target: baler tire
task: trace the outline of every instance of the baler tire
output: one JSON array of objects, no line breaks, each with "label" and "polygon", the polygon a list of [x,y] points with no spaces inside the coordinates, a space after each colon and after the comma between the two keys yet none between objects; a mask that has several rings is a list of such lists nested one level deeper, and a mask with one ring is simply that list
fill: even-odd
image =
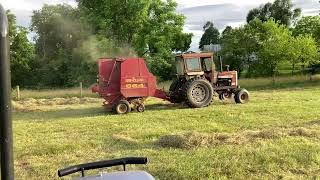
[{"label": "baler tire", "polygon": [[120,100],[115,107],[115,112],[118,114],[126,114],[131,112],[131,110],[130,103],[126,100]]},{"label": "baler tire", "polygon": [[173,103],[179,103],[183,102],[183,98],[181,92],[179,95],[179,90],[182,86],[182,82],[178,79],[174,80],[170,86],[169,90],[170,94],[170,101]]},{"label": "baler tire", "polygon": [[137,112],[144,112],[145,111],[145,107],[144,104],[139,104],[141,105],[138,105],[136,109],[137,109]]},{"label": "baler tire", "polygon": [[[213,88],[209,81],[208,81],[205,79],[198,77],[196,78],[190,79],[184,86],[184,91],[185,100],[188,106],[192,108],[200,108],[209,106],[212,103],[213,99]],[[195,96],[199,96],[199,97],[195,97]],[[203,97],[200,96],[201,94]]]},{"label": "baler tire", "polygon": [[236,103],[240,104],[244,104],[248,102],[249,102],[249,92],[245,89],[240,89],[235,92],[235,96],[234,98]]}]

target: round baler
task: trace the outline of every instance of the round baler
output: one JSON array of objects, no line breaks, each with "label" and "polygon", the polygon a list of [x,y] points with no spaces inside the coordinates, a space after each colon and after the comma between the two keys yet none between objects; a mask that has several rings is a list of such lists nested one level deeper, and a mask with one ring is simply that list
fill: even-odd
[{"label": "round baler", "polygon": [[166,100],[169,100],[169,98],[163,90],[157,89],[157,85],[156,78],[149,71],[145,63],[143,58],[103,58],[98,61],[98,68],[99,72],[98,79],[98,83],[92,87],[92,91],[98,94],[105,99],[104,106],[107,108],[112,108],[115,112],[119,114],[123,114],[131,112],[131,110],[135,110],[139,112],[143,112],[145,110],[144,101],[147,97],[154,97]]}]

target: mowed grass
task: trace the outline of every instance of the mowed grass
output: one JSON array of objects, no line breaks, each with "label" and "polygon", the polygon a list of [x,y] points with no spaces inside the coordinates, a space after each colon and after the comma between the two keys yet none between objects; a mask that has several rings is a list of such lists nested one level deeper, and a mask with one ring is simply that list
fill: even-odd
[{"label": "mowed grass", "polygon": [[[190,109],[181,105],[172,105],[160,100],[148,99],[145,113],[132,113],[121,116],[104,112],[100,102],[60,105],[59,108],[42,105],[44,110],[38,110],[24,112],[20,111],[14,112],[14,135],[15,171],[17,179],[58,179],[57,170],[67,166],[85,162],[132,156],[146,156],[150,160],[147,166],[142,165],[128,166],[129,170],[138,169],[147,171],[158,179],[304,179],[316,179],[320,177],[320,87],[319,82],[312,82],[313,86],[307,84],[305,88],[280,88],[265,90],[256,90],[260,88],[248,88],[251,94],[251,100],[249,104],[238,105],[231,102],[221,102],[216,97],[213,106],[200,109]],[[102,171],[121,170],[121,166],[104,170]],[[98,172],[88,170],[88,174]],[[81,175],[76,174],[72,177]]]}]

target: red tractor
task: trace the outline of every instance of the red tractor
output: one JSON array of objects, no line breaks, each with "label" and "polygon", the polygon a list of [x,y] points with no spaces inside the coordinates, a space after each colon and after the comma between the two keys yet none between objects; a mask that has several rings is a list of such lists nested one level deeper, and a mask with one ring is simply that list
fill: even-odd
[{"label": "red tractor", "polygon": [[237,71],[216,72],[212,53],[189,53],[176,56],[177,79],[171,85],[168,93],[156,87],[156,78],[149,72],[143,58],[103,58],[98,62],[99,70],[98,83],[92,87],[92,91],[98,94],[105,99],[104,106],[107,108],[112,108],[116,113],[121,114],[129,113],[133,110],[140,112],[145,111],[144,100],[148,97],[154,97],[166,100],[175,103],[180,103],[184,102],[193,108],[199,108],[208,106],[211,104],[215,91],[221,100],[234,97],[236,103],[246,103],[249,99],[249,93],[244,89],[239,89],[237,78]]},{"label": "red tractor", "polygon": [[188,53],[176,56],[177,79],[172,83],[170,87],[169,92],[170,101],[177,103],[186,102],[189,107],[195,108],[199,108],[208,106],[211,104],[215,91],[218,95],[221,100],[234,97],[235,103],[245,103],[249,101],[249,95],[248,91],[244,89],[240,89],[238,85],[238,78],[237,71],[228,71],[220,72],[216,71],[212,53]]}]

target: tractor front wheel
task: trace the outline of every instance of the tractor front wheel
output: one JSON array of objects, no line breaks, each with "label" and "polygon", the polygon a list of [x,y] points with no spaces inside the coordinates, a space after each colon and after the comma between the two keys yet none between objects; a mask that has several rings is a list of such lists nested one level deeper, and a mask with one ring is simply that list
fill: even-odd
[{"label": "tractor front wheel", "polygon": [[126,100],[120,100],[116,106],[115,105],[115,110],[117,114],[126,114],[131,112],[131,110],[130,103]]},{"label": "tractor front wheel", "polygon": [[229,99],[231,99],[233,95],[232,93],[228,92],[224,92],[219,94],[219,99],[223,101]]},{"label": "tractor front wheel", "polygon": [[234,99],[235,97],[235,102],[238,103],[244,104],[245,103],[249,102],[249,92],[245,89],[240,89],[236,91],[235,95]]},{"label": "tractor front wheel", "polygon": [[213,89],[211,84],[206,79],[200,78],[195,78],[191,79],[185,84],[184,89],[185,96],[185,100],[189,107],[195,108],[199,108],[208,106],[211,104],[213,97]]}]

